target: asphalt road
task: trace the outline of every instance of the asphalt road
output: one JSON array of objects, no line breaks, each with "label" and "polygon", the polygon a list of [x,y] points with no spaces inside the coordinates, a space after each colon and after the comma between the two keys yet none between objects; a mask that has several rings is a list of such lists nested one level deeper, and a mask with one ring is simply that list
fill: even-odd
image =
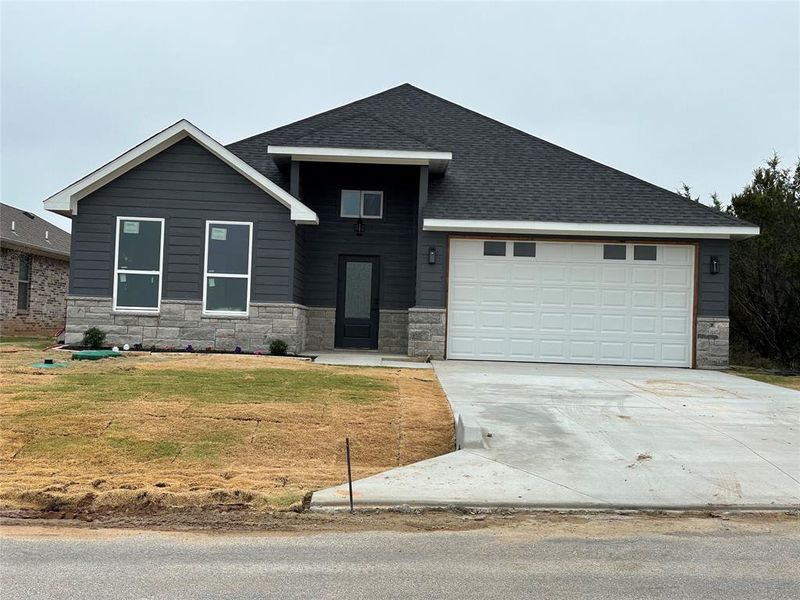
[{"label": "asphalt road", "polygon": [[539,536],[534,530],[496,529],[467,532],[403,533],[384,532],[281,536],[239,535],[124,534],[116,533],[86,538],[12,535],[0,537],[1,564],[0,595],[3,599],[39,598],[170,599],[229,598],[343,598],[352,599],[411,598],[506,599],[517,598],[665,599],[704,598],[797,598],[800,594],[800,570],[796,569],[800,548],[800,532],[796,529],[758,533],[699,533],[686,532],[616,537]]}]

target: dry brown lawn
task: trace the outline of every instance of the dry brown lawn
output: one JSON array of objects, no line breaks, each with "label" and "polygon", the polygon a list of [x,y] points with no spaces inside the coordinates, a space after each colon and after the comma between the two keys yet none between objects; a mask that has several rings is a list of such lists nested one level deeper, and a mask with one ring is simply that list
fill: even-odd
[{"label": "dry brown lawn", "polygon": [[[91,362],[69,361],[70,353],[3,344],[0,353],[0,508],[64,509],[89,507],[98,510],[243,504],[259,508],[285,507],[299,500],[308,492],[345,481],[344,438],[351,437],[354,479],[451,451],[453,444],[452,415],[432,370],[331,367],[296,359],[255,356],[127,353],[121,358]],[[45,357],[70,362],[66,368],[41,370],[29,366]]]}]

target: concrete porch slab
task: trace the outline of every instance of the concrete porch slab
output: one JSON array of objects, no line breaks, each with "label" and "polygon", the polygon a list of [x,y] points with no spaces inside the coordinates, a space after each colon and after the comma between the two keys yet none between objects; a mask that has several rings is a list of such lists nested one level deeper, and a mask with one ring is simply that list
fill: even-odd
[{"label": "concrete porch slab", "polygon": [[379,367],[425,369],[432,369],[432,364],[411,359],[405,355],[381,353],[377,351],[351,350],[319,351],[307,350],[304,354],[316,356],[314,362],[320,364],[346,366],[360,366]]}]

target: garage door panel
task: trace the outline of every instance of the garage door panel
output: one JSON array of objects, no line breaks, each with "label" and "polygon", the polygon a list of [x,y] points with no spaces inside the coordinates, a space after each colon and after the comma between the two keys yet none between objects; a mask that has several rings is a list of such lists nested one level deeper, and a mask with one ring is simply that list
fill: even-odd
[{"label": "garage door panel", "polygon": [[654,310],[658,308],[658,303],[659,295],[654,291],[633,290],[631,293],[631,309],[650,309]]},{"label": "garage door panel", "polygon": [[635,286],[657,286],[659,283],[659,277],[660,271],[650,268],[644,268],[641,267],[632,269],[631,276],[631,283]]},{"label": "garage door panel", "polygon": [[683,336],[687,335],[689,332],[689,325],[684,317],[662,317],[661,321],[662,325],[662,333],[667,334],[673,334]]},{"label": "garage door panel", "polygon": [[602,265],[600,269],[602,273],[602,283],[607,284],[618,285],[627,283],[628,271],[625,266],[616,266]]},{"label": "garage door panel", "polygon": [[656,316],[631,316],[630,323],[631,321],[631,333],[638,334],[647,334],[649,335],[658,333],[658,320]]},{"label": "garage door panel", "polygon": [[659,247],[660,262],[661,264],[670,265],[691,266],[693,263],[694,251],[694,247],[685,246],[665,245]]},{"label": "garage door panel", "polygon": [[586,284],[595,284],[599,283],[601,276],[596,267],[590,266],[579,266],[581,265],[572,267],[571,272],[572,275],[571,282],[579,285]]},{"label": "garage door panel", "polygon": [[562,333],[566,332],[567,326],[567,314],[563,312],[542,312],[540,319],[540,330],[546,332],[557,332]]},{"label": "garage door panel", "polygon": [[448,335],[448,358],[588,363],[689,366],[691,358],[692,310],[694,278],[694,247],[657,244],[656,260],[635,259],[634,245],[629,243],[625,260],[603,259],[603,243],[536,242],[536,257],[513,257],[513,241],[507,243],[505,256],[483,256],[483,240],[453,240],[450,247]]},{"label": "garage door panel", "polygon": [[570,331],[574,333],[590,333],[594,334],[596,332],[597,322],[599,315],[593,314],[584,314],[572,313],[570,320]]},{"label": "garage door panel", "polygon": [[538,316],[536,313],[528,311],[514,311],[510,313],[510,320],[509,324],[512,329],[528,329],[533,330],[538,329]]},{"label": "garage door panel", "polygon": [[663,283],[664,287],[675,287],[686,288],[690,286],[690,281],[691,273],[685,269],[669,268],[664,268],[662,271]]},{"label": "garage door panel", "polygon": [[627,297],[628,293],[625,289],[620,290],[616,289],[603,289],[601,292],[601,308],[606,309],[611,309],[626,308],[628,304]]},{"label": "garage door panel", "polygon": [[596,349],[598,342],[581,340],[573,340],[569,342],[569,359],[578,362],[595,362],[597,358],[597,354]]},{"label": "garage door panel", "polygon": [[623,333],[627,330],[626,317],[625,315],[618,315],[604,314],[600,316],[600,333],[605,335],[610,334]]},{"label": "garage door panel", "polygon": [[479,324],[482,329],[489,328],[498,328],[505,329],[507,325],[506,322],[506,311],[486,310],[482,310],[479,314]]},{"label": "garage door panel", "polygon": [[662,306],[666,309],[678,309],[685,310],[689,308],[689,293],[682,291],[663,291],[662,296],[663,302]]},{"label": "garage door panel", "polygon": [[542,306],[547,306],[551,307],[555,306],[560,307],[566,307],[567,303],[567,290],[564,288],[552,288],[548,287],[546,288],[542,288],[541,295],[541,302]]}]

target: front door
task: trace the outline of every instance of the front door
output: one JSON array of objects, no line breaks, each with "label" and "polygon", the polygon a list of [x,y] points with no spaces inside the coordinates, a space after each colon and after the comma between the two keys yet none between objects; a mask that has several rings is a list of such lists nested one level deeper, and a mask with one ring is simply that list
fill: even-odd
[{"label": "front door", "polygon": [[345,348],[362,348],[377,349],[378,343],[379,297],[379,258],[372,256],[339,256],[335,343],[336,347]]}]

